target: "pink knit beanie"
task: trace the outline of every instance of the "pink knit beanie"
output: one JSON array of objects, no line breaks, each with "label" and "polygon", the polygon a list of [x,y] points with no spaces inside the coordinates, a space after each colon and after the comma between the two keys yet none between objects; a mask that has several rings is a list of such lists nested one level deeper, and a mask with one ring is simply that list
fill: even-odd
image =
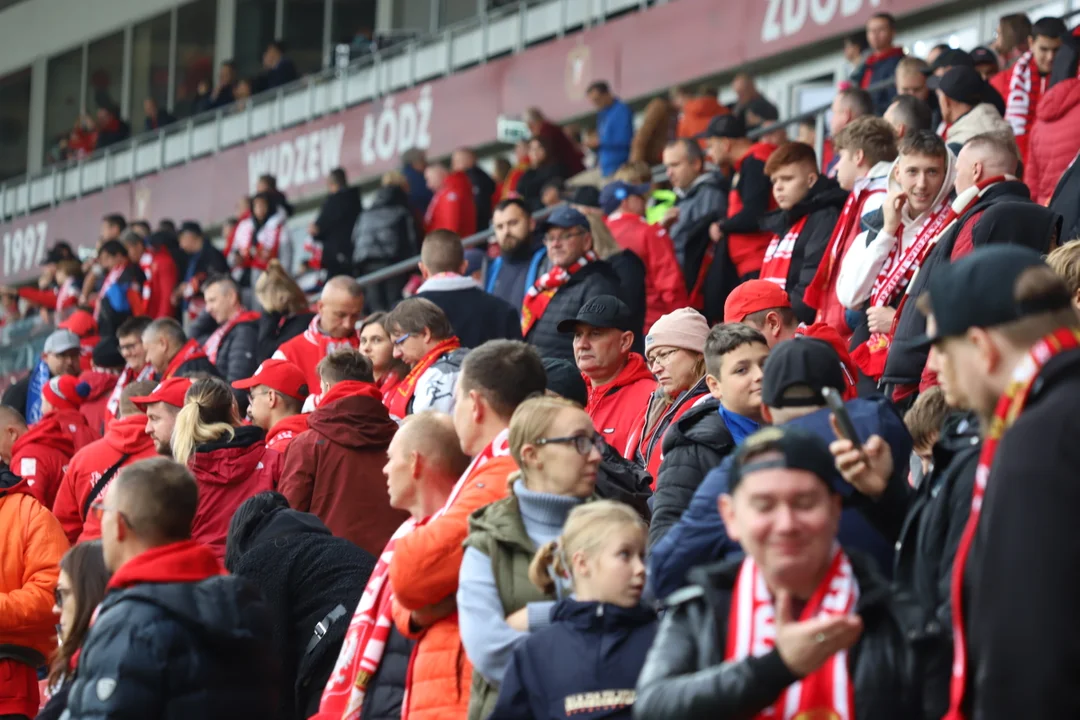
[{"label": "pink knit beanie", "polygon": [[645,339],[645,350],[647,355],[652,347],[675,347],[704,355],[706,339],[710,330],[708,323],[704,316],[692,308],[682,308],[661,317],[654,323]]}]

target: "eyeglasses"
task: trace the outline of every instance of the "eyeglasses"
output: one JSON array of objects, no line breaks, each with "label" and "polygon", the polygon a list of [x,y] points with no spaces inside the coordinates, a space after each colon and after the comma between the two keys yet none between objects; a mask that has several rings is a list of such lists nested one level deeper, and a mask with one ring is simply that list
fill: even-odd
[{"label": "eyeglasses", "polygon": [[119,349],[122,353],[125,352],[129,352],[133,351],[137,349],[141,346],[141,343],[124,343],[119,345]]},{"label": "eyeglasses", "polygon": [[263,391],[258,393],[254,392],[249,393],[249,399],[252,400],[256,399],[258,397],[266,396],[270,394],[274,390],[270,389],[266,389]]},{"label": "eyeglasses", "polygon": [[572,445],[577,452],[583,456],[588,456],[593,448],[602,452],[602,442],[599,435],[594,434],[590,436],[581,435],[549,438],[542,438],[536,441],[534,445],[541,446],[551,444],[565,444]]},{"label": "eyeglasses", "polygon": [[557,244],[569,241],[584,234],[584,231],[574,231],[562,235],[552,234],[545,235],[544,240],[545,244]]},{"label": "eyeglasses", "polygon": [[114,507],[107,506],[102,498],[97,498],[90,506],[89,510],[94,516],[96,520],[100,522],[103,518],[104,512],[109,511],[116,512],[128,527],[134,529],[133,525],[125,513]]},{"label": "eyeglasses", "polygon": [[659,365],[666,367],[669,363],[674,354],[678,352],[679,348],[673,348],[666,351],[655,353],[652,357],[647,359],[647,364],[650,369]]},{"label": "eyeglasses", "polygon": [[397,339],[393,339],[391,343],[395,346],[399,346],[411,337],[412,333],[407,333]]}]

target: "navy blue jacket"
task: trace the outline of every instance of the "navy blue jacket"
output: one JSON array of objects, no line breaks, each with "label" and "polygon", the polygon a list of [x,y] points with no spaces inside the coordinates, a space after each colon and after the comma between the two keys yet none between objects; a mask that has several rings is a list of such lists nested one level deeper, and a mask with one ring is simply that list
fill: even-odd
[{"label": "navy blue jacket", "polygon": [[605,603],[583,602],[567,599],[557,603],[552,612],[552,625],[531,635],[516,647],[500,688],[497,704],[488,720],[564,720],[568,718],[631,718],[637,680],[655,636],[658,625],[655,613],[643,605],[627,608]]},{"label": "navy blue jacket", "polygon": [[[912,449],[912,440],[900,417],[886,399],[877,397],[869,399],[855,399],[845,404],[862,441],[875,434],[881,436],[890,446],[896,466],[885,496],[875,502],[855,491],[837,475],[833,483],[845,498],[838,537],[842,544],[862,551],[876,559],[879,572],[892,574],[894,549],[892,543],[903,523],[907,502],[894,503],[895,494],[907,495],[910,491],[907,481],[908,463]],[[652,590],[656,597],[663,598],[685,586],[688,571],[696,566],[718,561],[734,553],[741,553],[741,546],[728,536],[717,506],[718,496],[727,492],[729,470],[733,457],[729,456],[721,465],[706,476],[678,523],[652,547],[649,562],[649,576]],[[792,426],[804,428],[830,441],[835,439],[829,420],[829,410],[823,409],[790,422]],[[874,527],[891,530],[887,538]],[[877,521],[872,526],[870,516]]]},{"label": "navy blue jacket", "polygon": [[[870,85],[874,84],[894,77],[897,66],[903,58],[901,54],[874,62],[870,71]],[[886,87],[870,92],[874,107],[874,114],[882,116],[896,95],[895,83],[889,83]],[[865,59],[851,75],[850,80],[855,87],[860,87],[863,76],[867,68]]]},{"label": "navy blue jacket", "polygon": [[194,583],[145,583],[107,593],[80,654],[78,675],[71,688],[68,704],[71,720],[156,720],[234,720],[238,718],[277,718],[277,661],[273,652],[270,614],[258,589],[240,576],[218,576]]}]

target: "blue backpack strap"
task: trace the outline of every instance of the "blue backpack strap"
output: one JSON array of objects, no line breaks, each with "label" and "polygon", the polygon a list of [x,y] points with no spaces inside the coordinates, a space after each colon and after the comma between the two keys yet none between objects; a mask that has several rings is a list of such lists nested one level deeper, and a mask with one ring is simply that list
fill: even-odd
[{"label": "blue backpack strap", "polygon": [[535,253],[530,264],[526,279],[526,288],[532,287],[536,280],[539,268],[546,254],[546,248],[540,248]]},{"label": "blue backpack strap", "polygon": [[494,259],[489,268],[488,275],[485,286],[485,290],[487,293],[492,294],[503,263],[503,259],[501,256]]}]

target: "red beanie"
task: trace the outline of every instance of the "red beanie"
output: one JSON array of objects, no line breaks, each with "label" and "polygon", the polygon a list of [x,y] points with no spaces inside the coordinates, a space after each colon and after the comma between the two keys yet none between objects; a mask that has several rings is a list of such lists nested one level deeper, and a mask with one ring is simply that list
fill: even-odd
[{"label": "red beanie", "polygon": [[51,379],[42,389],[43,398],[49,402],[53,409],[65,409],[72,410],[79,409],[84,400],[88,397],[91,389],[87,382],[80,383],[76,377],[68,375],[62,375]]}]

